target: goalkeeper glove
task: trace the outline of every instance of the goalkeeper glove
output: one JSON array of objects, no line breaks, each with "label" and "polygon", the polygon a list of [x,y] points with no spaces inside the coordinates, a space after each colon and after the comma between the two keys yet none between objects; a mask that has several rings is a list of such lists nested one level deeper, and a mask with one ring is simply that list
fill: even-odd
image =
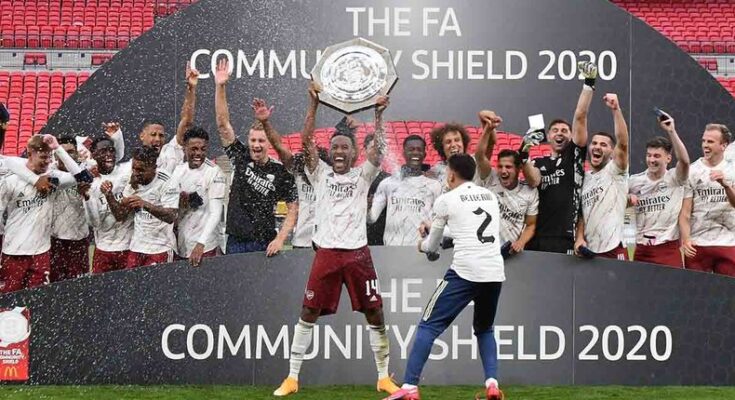
[{"label": "goalkeeper glove", "polygon": [[597,67],[593,62],[587,61],[582,61],[578,63],[578,69],[584,78],[584,85],[588,87],[593,90],[595,89],[595,83],[598,71],[597,72]]}]

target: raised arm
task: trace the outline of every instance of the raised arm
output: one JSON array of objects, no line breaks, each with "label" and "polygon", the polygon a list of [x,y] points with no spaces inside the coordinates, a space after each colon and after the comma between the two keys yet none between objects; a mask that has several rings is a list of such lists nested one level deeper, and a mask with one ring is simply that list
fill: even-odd
[{"label": "raised arm", "polygon": [[477,163],[477,167],[480,174],[480,179],[484,180],[489,176],[492,170],[491,162],[488,158],[487,154],[492,154],[494,146],[497,140],[496,128],[502,123],[502,118],[496,115],[493,111],[483,110],[478,113],[478,117],[483,131],[475,152],[475,159]]},{"label": "raised arm", "polygon": [[595,64],[590,62],[580,62],[578,65],[578,70],[585,80],[575,111],[572,126],[572,139],[573,143],[580,147],[586,146],[588,137],[588,115],[594,92],[594,85],[597,74],[597,68]]},{"label": "raised arm", "polygon": [[667,133],[673,147],[674,153],[677,159],[676,172],[678,181],[685,182],[688,178],[690,159],[686,148],[675,129],[675,121],[670,115],[666,114],[664,115],[669,118],[659,122],[660,127]]},{"label": "raised arm", "polygon": [[321,89],[318,84],[313,81],[310,81],[308,90],[309,96],[309,103],[305,120],[304,127],[301,134],[302,146],[304,150],[306,167],[313,173],[317,168],[319,160],[318,153],[313,138],[316,116],[319,104],[319,100],[318,95]]},{"label": "raised arm", "polygon": [[270,117],[274,107],[268,107],[264,100],[255,98],[251,106],[254,112],[256,118],[263,125],[267,138],[277,153],[283,165],[290,170],[293,163],[293,155],[291,151],[283,145],[280,134],[274,128],[270,121]]},{"label": "raised arm", "polygon": [[218,62],[215,74],[215,108],[217,127],[221,143],[223,147],[229,147],[236,139],[235,133],[230,121],[226,92],[226,86],[229,80],[231,73],[229,69],[229,63],[226,59],[222,59]]},{"label": "raised arm", "polygon": [[368,149],[367,158],[370,163],[377,167],[380,167],[384,155],[387,149],[387,145],[385,139],[385,132],[382,117],[385,110],[389,105],[389,98],[386,96],[380,96],[376,101],[374,122],[375,126],[374,139],[374,145]]},{"label": "raised arm", "polygon": [[624,171],[627,170],[628,164],[629,141],[627,124],[619,104],[617,94],[608,93],[604,97],[605,104],[611,109],[613,116],[616,141],[617,142],[614,151],[613,160],[616,164],[618,168]]},{"label": "raised arm", "polygon": [[176,133],[176,138],[177,142],[180,146],[184,146],[184,135],[189,128],[193,125],[196,107],[196,92],[199,76],[199,72],[188,63],[186,64],[186,90],[180,118]]},{"label": "raised arm", "polygon": [[[125,144],[122,131],[118,122],[106,122],[102,124],[102,126],[106,135],[111,139],[114,145],[115,151],[115,158],[116,162],[120,162],[124,158],[125,152]],[[86,148],[82,142],[81,147]]]}]

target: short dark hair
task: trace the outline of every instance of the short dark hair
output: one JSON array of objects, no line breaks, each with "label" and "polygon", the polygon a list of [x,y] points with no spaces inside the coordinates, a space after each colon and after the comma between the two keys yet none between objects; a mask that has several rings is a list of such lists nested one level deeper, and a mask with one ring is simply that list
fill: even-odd
[{"label": "short dark hair", "polygon": [[58,143],[61,145],[67,144],[76,145],[75,135],[71,134],[62,134],[57,137]]},{"label": "short dark hair", "polygon": [[357,145],[356,140],[354,135],[338,131],[334,132],[334,133],[330,139],[330,143],[335,137],[341,136],[348,137],[351,141],[353,147],[357,148]]},{"label": "short dark hair", "polygon": [[184,137],[184,143],[188,142],[191,139],[202,139],[209,142],[209,135],[207,131],[201,127],[197,126],[192,126],[185,132]]},{"label": "short dark hair", "polygon": [[474,177],[476,168],[476,163],[473,157],[467,154],[455,154],[448,159],[448,167],[453,171],[459,175],[463,180],[468,181],[472,181]]},{"label": "short dark hair", "polygon": [[548,130],[550,131],[553,126],[558,124],[562,124],[567,125],[568,129],[571,130],[572,128],[571,124],[567,121],[563,119],[558,118],[551,121],[548,126]]},{"label": "short dark hair", "polygon": [[93,139],[90,145],[90,151],[92,152],[96,151],[99,144],[104,142],[108,142],[112,144],[113,148],[115,147],[115,143],[114,142],[110,137],[106,136],[100,136]]},{"label": "short dark hair", "polygon": [[711,123],[706,125],[705,130],[717,130],[721,132],[722,138],[722,143],[728,144],[733,142],[733,137],[732,133],[726,125],[722,124],[715,123]]},{"label": "short dark hair", "polygon": [[463,141],[463,149],[466,153],[470,141],[470,137],[464,126],[458,123],[451,122],[433,129],[430,136],[434,149],[438,152],[442,160],[447,160],[443,150],[443,138],[448,132],[455,131],[460,133]]},{"label": "short dark hair", "polygon": [[165,127],[164,123],[160,120],[155,118],[144,119],[142,129],[144,129],[151,125],[160,125],[164,127]]},{"label": "short dark hair", "polygon": [[651,139],[646,142],[646,149],[652,148],[657,149],[659,148],[662,149],[668,153],[672,153],[672,145],[671,141],[667,138],[662,136],[658,136]]},{"label": "short dark hair", "polygon": [[426,142],[424,138],[421,136],[414,134],[411,135],[407,136],[404,140],[402,145],[404,149],[405,148],[408,142],[414,140],[420,141],[423,143],[424,147],[426,146]]},{"label": "short dark hair", "polygon": [[594,136],[602,136],[606,137],[610,139],[613,147],[616,145],[616,140],[615,136],[607,132],[601,131],[591,134],[590,137],[590,138],[594,138]]},{"label": "short dark hair", "polygon": [[521,166],[521,159],[520,155],[517,151],[509,149],[505,149],[499,152],[498,157],[497,156],[498,162],[501,158],[512,157],[513,159],[513,163],[516,168],[520,168]]},{"label": "short dark hair", "polygon": [[132,159],[142,162],[148,166],[156,166],[157,160],[159,155],[157,151],[154,147],[150,146],[143,146],[133,150]]}]

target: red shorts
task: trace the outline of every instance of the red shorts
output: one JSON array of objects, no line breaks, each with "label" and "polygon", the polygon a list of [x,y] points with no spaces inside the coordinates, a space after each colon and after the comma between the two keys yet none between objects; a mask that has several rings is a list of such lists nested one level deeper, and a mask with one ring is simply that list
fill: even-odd
[{"label": "red shorts", "polygon": [[347,287],[353,310],[363,312],[368,310],[382,308],[382,298],[380,294],[377,276],[368,246],[355,250],[317,249],[306,288],[303,305],[309,308],[320,310],[320,315],[328,315],[336,313],[339,302],[343,284]]},{"label": "red shorts", "polygon": [[698,271],[710,272],[735,277],[735,247],[731,246],[694,246],[696,253],[695,257],[685,259],[685,268]]},{"label": "red shorts", "polygon": [[51,282],[55,282],[63,280],[75,278],[89,272],[89,240],[85,238],[79,241],[51,238]]},{"label": "red shorts", "polygon": [[621,245],[607,252],[601,253],[597,253],[597,257],[620,260],[621,261],[628,261],[628,254],[627,249]]},{"label": "red shorts", "polygon": [[684,268],[680,247],[680,243],[678,240],[674,240],[655,245],[647,245],[637,244],[635,249],[634,260],[636,261],[645,262],[680,268]]},{"label": "red shorts", "polygon": [[125,269],[127,266],[127,261],[129,252],[128,250],[113,252],[104,251],[98,248],[95,248],[93,259],[92,273],[97,274],[114,271]]},{"label": "red shorts", "polygon": [[140,267],[173,262],[173,251],[169,250],[169,251],[161,253],[155,254],[147,254],[130,251],[128,255],[126,268],[129,269]]},{"label": "red shorts", "polygon": [[41,254],[35,255],[23,255],[19,256],[2,254],[2,265],[0,268],[0,292],[7,293],[23,289],[33,288],[46,285],[50,282],[50,255],[48,251]]}]

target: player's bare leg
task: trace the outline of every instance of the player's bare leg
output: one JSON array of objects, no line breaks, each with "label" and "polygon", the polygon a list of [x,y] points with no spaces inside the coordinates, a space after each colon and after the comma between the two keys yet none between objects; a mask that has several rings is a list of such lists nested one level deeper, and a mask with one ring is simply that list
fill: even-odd
[{"label": "player's bare leg", "polygon": [[300,318],[295,328],[291,349],[289,363],[290,368],[288,377],[284,379],[279,388],[274,391],[273,395],[279,397],[287,396],[294,393],[298,392],[298,378],[303,360],[305,354],[312,342],[313,332],[313,328],[318,319],[321,310],[303,307]]},{"label": "player's bare leg", "polygon": [[383,391],[392,394],[401,389],[393,382],[388,372],[389,366],[389,341],[386,330],[382,308],[365,310],[365,316],[369,326],[369,338],[371,347],[373,351],[376,365],[378,372],[378,381],[376,387],[377,391]]}]

